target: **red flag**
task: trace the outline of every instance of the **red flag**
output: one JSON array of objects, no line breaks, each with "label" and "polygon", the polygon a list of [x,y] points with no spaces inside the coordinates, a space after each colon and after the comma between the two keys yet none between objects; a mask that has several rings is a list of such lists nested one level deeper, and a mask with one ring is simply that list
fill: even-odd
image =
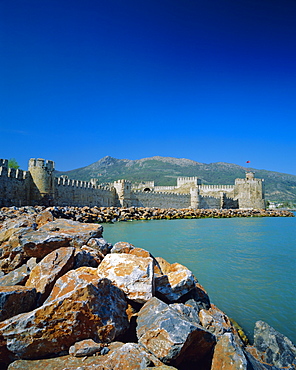
[{"label": "red flag", "polygon": [[250,163],[250,161],[246,161],[246,163]]}]

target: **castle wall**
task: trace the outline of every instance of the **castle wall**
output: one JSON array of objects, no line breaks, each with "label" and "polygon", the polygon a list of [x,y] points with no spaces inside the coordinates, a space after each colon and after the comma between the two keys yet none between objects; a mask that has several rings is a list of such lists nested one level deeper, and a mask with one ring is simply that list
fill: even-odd
[{"label": "castle wall", "polygon": [[177,187],[181,187],[183,185],[191,184],[196,186],[200,184],[200,179],[199,181],[198,177],[178,177],[177,180]]},{"label": "castle wall", "polygon": [[8,160],[0,159],[0,206],[20,206],[27,205],[29,201],[30,181],[30,174],[24,171],[18,169],[8,168]]},{"label": "castle wall", "polygon": [[72,180],[65,178],[55,178],[55,191],[54,204],[62,206],[96,206],[103,207],[114,206],[117,202],[116,191],[111,189],[94,185],[90,182]]},{"label": "castle wall", "polygon": [[211,196],[200,196],[199,203],[199,208],[202,209],[220,209],[221,207],[221,200],[220,196],[219,198]]},{"label": "castle wall", "polygon": [[[93,179],[89,182],[73,180],[64,177],[54,178],[54,162],[41,159],[30,159],[28,172],[8,168],[8,160],[0,159],[0,206],[44,205],[83,206],[102,206],[129,207],[133,206],[146,207],[175,208],[240,208],[244,209],[265,208],[263,179],[255,179],[252,172],[247,173],[245,179],[235,179],[235,185],[200,185],[197,177],[178,177],[177,187],[155,187],[162,189],[173,190],[180,186],[187,184],[192,185],[190,194],[180,194],[167,192],[145,191],[132,191],[132,185],[129,181],[123,180],[115,181],[113,187],[104,187],[97,184],[97,180]],[[155,182],[148,182],[152,186]]]},{"label": "castle wall", "polygon": [[253,209],[251,208],[260,209],[265,208],[264,189],[264,183],[262,179],[255,179],[251,173],[247,174],[245,179],[235,179],[235,185],[234,198],[238,200],[239,208],[244,209]]},{"label": "castle wall", "polygon": [[190,194],[178,194],[172,193],[150,192],[146,192],[136,191],[133,195],[133,200],[134,206],[143,207],[148,207],[171,208],[178,208],[176,209],[185,208],[189,208],[191,203],[191,199]]},{"label": "castle wall", "polygon": [[206,196],[219,197],[220,197],[221,192],[224,193],[226,193],[228,197],[234,197],[234,186],[232,185],[199,185],[198,188],[200,195]]},{"label": "castle wall", "polygon": [[155,186],[154,189],[154,191],[163,192],[167,191],[171,191],[177,189],[177,186]]}]

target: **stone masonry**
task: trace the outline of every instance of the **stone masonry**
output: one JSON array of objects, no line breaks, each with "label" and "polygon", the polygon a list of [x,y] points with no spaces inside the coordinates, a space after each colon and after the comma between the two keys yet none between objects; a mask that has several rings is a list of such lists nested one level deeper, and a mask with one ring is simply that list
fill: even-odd
[{"label": "stone masonry", "polygon": [[[66,176],[54,177],[54,162],[50,160],[38,159],[30,159],[27,171],[17,170],[8,168],[8,160],[0,158],[0,206],[50,205],[65,206],[134,207],[182,208],[207,209],[222,209],[226,208],[241,209],[265,209],[264,190],[264,183],[262,179],[256,179],[253,172],[247,172],[245,179],[236,179],[234,185],[202,185],[198,177],[178,177],[177,186],[161,187],[155,187],[153,181],[139,183],[136,189],[128,180],[118,180],[108,186],[102,186],[98,184],[97,179],[93,179],[89,182],[68,179]],[[188,194],[179,194],[178,188],[188,186]]]}]

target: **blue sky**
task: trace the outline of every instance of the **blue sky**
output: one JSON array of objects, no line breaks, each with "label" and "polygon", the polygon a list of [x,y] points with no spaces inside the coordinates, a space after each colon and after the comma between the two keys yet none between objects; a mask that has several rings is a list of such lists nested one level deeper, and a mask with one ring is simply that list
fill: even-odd
[{"label": "blue sky", "polygon": [[88,165],[107,155],[119,158],[137,159],[157,155],[191,159],[203,163],[220,162],[235,163],[244,166],[248,159],[251,167],[296,174],[296,0],[55,0],[0,0],[0,158],[16,158],[22,168],[26,169],[29,158],[36,157],[55,160],[57,170],[68,170]]}]

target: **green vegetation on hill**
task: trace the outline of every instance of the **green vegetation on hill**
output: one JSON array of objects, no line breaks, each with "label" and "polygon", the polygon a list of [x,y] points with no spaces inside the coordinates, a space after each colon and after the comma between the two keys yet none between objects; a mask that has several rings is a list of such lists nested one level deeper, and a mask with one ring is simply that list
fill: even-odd
[{"label": "green vegetation on hill", "polygon": [[257,178],[264,178],[265,184],[266,198],[271,201],[296,201],[296,176],[272,171],[252,169],[233,164],[221,162],[207,164],[201,163],[186,159],[180,159],[168,157],[154,157],[137,160],[118,159],[108,156],[88,166],[65,172],[56,172],[56,176],[66,175],[70,178],[84,181],[88,181],[92,178],[98,178],[100,183],[105,183],[112,182],[119,179],[126,179],[133,182],[146,181],[155,181],[155,185],[176,185],[176,178],[182,176],[196,176],[201,179],[202,184],[234,184],[235,178],[244,178],[246,170],[254,171]]}]

